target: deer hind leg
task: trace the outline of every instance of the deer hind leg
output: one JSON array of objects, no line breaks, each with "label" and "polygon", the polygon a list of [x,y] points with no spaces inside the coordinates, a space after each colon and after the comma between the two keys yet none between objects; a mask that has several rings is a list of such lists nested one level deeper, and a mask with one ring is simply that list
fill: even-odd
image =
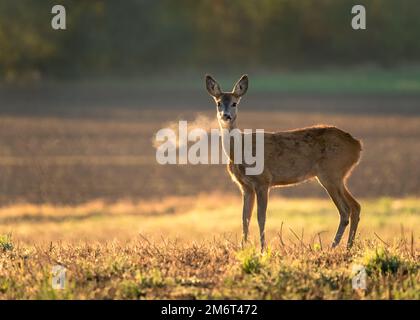
[{"label": "deer hind leg", "polygon": [[318,180],[328,193],[336,206],[339,212],[340,216],[340,220],[338,228],[333,242],[332,247],[336,247],[340,242],[346,228],[349,223],[349,220],[351,208],[349,201],[346,197],[345,192],[345,186],[342,178],[332,178],[328,177],[318,176]]},{"label": "deer hind leg", "polygon": [[344,192],[345,196],[347,199],[351,209],[350,220],[350,228],[347,245],[348,248],[351,248],[353,244],[357,229],[360,218],[361,205],[360,207],[360,205],[346,188],[345,187]]},{"label": "deer hind leg", "polygon": [[250,221],[252,214],[253,209],[255,200],[255,191],[250,188],[244,188],[243,191],[243,211],[242,215],[243,229],[243,235],[242,244],[246,243],[248,239],[249,227]]}]

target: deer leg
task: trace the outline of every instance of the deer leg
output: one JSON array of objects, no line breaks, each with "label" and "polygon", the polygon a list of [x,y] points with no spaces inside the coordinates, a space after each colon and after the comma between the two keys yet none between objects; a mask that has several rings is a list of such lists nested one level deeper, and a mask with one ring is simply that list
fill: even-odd
[{"label": "deer leg", "polygon": [[255,200],[255,192],[251,189],[247,189],[243,191],[243,211],[242,215],[243,229],[243,235],[242,244],[246,243],[248,239],[249,226],[251,218]]},{"label": "deer leg", "polygon": [[257,214],[258,222],[259,226],[260,236],[261,251],[264,251],[265,247],[265,230],[266,214],[268,199],[268,187],[261,187],[256,190],[257,202]]},{"label": "deer leg", "polygon": [[350,219],[350,228],[347,245],[348,248],[351,248],[353,244],[357,229],[360,218],[361,205],[360,207],[360,205],[346,188],[344,190],[345,197],[346,197],[351,208]]},{"label": "deer leg", "polygon": [[349,223],[350,207],[346,198],[344,194],[344,189],[345,187],[342,180],[337,181],[336,179],[332,181],[328,179],[318,177],[318,179],[327,191],[337,208],[339,212],[340,216],[340,220],[339,224],[332,246],[333,248],[337,246],[340,242],[346,228]]}]

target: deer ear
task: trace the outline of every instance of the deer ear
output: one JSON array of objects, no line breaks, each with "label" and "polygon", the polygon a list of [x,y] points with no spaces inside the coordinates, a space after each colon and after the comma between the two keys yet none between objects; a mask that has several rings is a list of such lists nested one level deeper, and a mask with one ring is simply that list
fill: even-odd
[{"label": "deer ear", "polygon": [[222,92],[219,85],[215,79],[209,75],[206,75],[205,79],[206,83],[206,88],[209,94],[214,97],[216,98],[220,96],[222,93]]},{"label": "deer ear", "polygon": [[247,92],[248,88],[248,77],[247,75],[243,75],[238,81],[235,85],[232,92],[235,96],[240,97],[244,95]]}]

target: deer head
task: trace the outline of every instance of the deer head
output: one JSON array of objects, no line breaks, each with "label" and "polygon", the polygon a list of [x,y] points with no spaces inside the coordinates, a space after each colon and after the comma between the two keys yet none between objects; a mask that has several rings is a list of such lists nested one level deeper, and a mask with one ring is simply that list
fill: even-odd
[{"label": "deer head", "polygon": [[247,92],[248,86],[248,75],[243,75],[238,81],[231,92],[223,92],[215,79],[209,75],[206,75],[206,88],[209,94],[213,97],[216,104],[217,112],[217,116],[219,123],[222,128],[228,128],[234,127],[237,115],[237,108],[242,96]]}]

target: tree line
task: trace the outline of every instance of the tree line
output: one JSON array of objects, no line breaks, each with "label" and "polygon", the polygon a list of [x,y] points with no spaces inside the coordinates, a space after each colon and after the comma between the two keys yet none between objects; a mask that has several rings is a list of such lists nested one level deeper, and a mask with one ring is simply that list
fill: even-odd
[{"label": "tree line", "polygon": [[[408,63],[418,63],[420,56],[420,18],[420,1],[408,0],[364,0],[357,3],[365,5],[367,13],[367,29],[356,31],[351,28],[351,9],[354,4],[352,0],[129,0],[122,1],[102,0],[81,1],[77,0],[52,1],[48,0],[27,0],[11,1],[0,1],[0,78],[13,79],[29,74],[61,78],[94,75],[120,75],[165,72],[169,70],[185,70],[209,67],[227,69],[253,68],[266,70],[320,66],[343,66],[365,64],[392,66]],[[59,2],[66,7],[67,30],[56,31],[51,28],[51,7]]]}]

